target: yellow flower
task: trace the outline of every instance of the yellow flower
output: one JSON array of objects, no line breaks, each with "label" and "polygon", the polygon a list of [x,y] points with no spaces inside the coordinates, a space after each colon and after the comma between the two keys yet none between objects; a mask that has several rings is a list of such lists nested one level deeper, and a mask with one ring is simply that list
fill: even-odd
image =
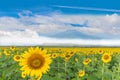
[{"label": "yellow flower", "polygon": [[59,55],[63,58],[65,57],[65,54],[63,53]]},{"label": "yellow flower", "polygon": [[16,62],[20,61],[21,57],[20,55],[14,55],[13,59],[15,60],[13,61],[18,61]]},{"label": "yellow flower", "polygon": [[103,50],[99,50],[98,54],[103,54],[104,51]]},{"label": "yellow flower", "polygon": [[4,54],[8,56],[9,54],[10,56],[10,51],[4,50]]},{"label": "yellow flower", "polygon": [[38,76],[36,79],[36,80],[40,80],[42,78]]},{"label": "yellow flower", "polygon": [[88,65],[91,61],[91,60],[92,59],[88,58],[84,60],[83,63],[84,65]]},{"label": "yellow flower", "polygon": [[78,77],[83,77],[85,75],[85,71],[84,70],[80,70],[82,71],[79,71],[78,75],[80,76]]},{"label": "yellow flower", "polygon": [[72,51],[68,53],[70,54],[68,55],[73,56],[74,54],[74,52]]},{"label": "yellow flower", "polygon": [[102,57],[102,61],[105,63],[106,63],[110,62],[112,57],[111,56],[109,53],[104,53]]},{"label": "yellow flower", "polygon": [[15,46],[11,46],[10,48],[11,50],[15,50],[16,47]]},{"label": "yellow flower", "polygon": [[21,77],[24,78],[26,77],[26,73],[24,72],[22,72]]},{"label": "yellow flower", "polygon": [[2,53],[0,51],[0,59],[2,57]]},{"label": "yellow flower", "polygon": [[65,54],[65,58],[64,61],[67,62],[68,62],[68,61],[71,57],[71,55],[69,54]]},{"label": "yellow flower", "polygon": [[41,79],[42,75],[42,74],[47,73],[48,69],[49,71],[50,66],[48,65],[50,65],[52,61],[50,55],[48,54],[46,54],[46,50],[41,50],[41,49],[37,47],[35,48],[29,48],[27,52],[26,50],[23,55],[22,53],[22,57],[20,61],[20,66],[22,66],[21,70],[25,72],[27,74],[25,75],[30,75],[31,77],[35,76],[36,77],[40,77]]},{"label": "yellow flower", "polygon": [[66,54],[65,57],[67,59],[71,58],[71,55],[70,54]]},{"label": "yellow flower", "polygon": [[58,54],[54,53],[52,54],[52,58],[54,58],[58,57]]},{"label": "yellow flower", "polygon": [[87,54],[93,54],[95,52],[93,50],[89,50],[91,51]]}]

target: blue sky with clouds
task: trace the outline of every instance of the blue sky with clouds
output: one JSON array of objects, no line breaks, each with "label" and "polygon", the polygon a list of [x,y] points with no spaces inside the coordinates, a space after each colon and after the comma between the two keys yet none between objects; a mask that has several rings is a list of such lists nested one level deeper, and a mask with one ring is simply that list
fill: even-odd
[{"label": "blue sky with clouds", "polygon": [[120,39],[120,7],[119,5],[120,1],[108,0],[110,1],[104,0],[1,0],[0,3],[0,45],[33,45],[60,44],[65,44],[86,45],[118,45],[119,47]]}]

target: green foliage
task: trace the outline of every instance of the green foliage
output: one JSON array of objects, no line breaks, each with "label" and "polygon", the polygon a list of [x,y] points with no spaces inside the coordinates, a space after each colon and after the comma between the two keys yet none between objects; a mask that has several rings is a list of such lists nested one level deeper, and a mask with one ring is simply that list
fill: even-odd
[{"label": "green foliage", "polygon": [[[120,80],[120,53],[114,53],[110,56],[112,56],[112,60],[110,62],[106,63],[102,62],[101,57],[102,59],[102,54],[100,54],[96,52],[96,54],[87,54],[89,55],[83,54],[85,52],[77,52],[72,56],[70,57],[68,61],[65,61],[65,58],[59,56],[55,58],[54,57],[51,66],[50,64],[50,69],[48,73],[43,75],[41,79],[42,80]],[[13,56],[16,54],[22,54],[28,48],[24,48],[19,50],[15,50],[13,51],[8,48],[9,49],[6,49],[10,51],[10,55],[5,55],[4,52],[5,49],[0,49],[0,53],[2,53],[0,59],[0,80],[28,80],[28,78],[30,77],[23,78],[21,77],[21,73],[19,64],[15,61],[14,62]],[[91,60],[90,64],[84,65],[83,62],[86,58],[90,58]],[[78,74],[80,70],[84,70],[85,71],[85,75],[81,77],[80,78],[79,74]],[[57,51],[54,53],[59,54],[65,53],[66,52],[61,52]],[[48,52],[48,54],[52,54],[52,52]],[[74,60],[77,59],[78,61]],[[29,80],[33,80],[31,79],[29,79]]]}]

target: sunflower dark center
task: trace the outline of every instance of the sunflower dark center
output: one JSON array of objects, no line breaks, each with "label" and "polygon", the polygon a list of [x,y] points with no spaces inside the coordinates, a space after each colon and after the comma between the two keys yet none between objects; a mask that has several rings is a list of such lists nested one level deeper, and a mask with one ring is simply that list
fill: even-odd
[{"label": "sunflower dark center", "polygon": [[71,55],[66,55],[66,58],[69,58],[70,56]]},{"label": "sunflower dark center", "polygon": [[84,76],[84,72],[82,70],[80,73],[79,71],[79,76]]},{"label": "sunflower dark center", "polygon": [[58,55],[55,54],[52,56],[56,57]]},{"label": "sunflower dark center", "polygon": [[104,59],[108,60],[106,59],[109,59],[109,57],[110,56],[106,55],[105,54]]},{"label": "sunflower dark center", "polygon": [[39,69],[44,65],[44,61],[45,61],[43,56],[39,54],[35,54],[31,55],[28,59],[28,63],[27,61],[29,67],[33,69]]},{"label": "sunflower dark center", "polygon": [[16,56],[16,59],[19,60],[20,58],[20,56]]},{"label": "sunflower dark center", "polygon": [[90,61],[88,59],[84,61],[87,63]]},{"label": "sunflower dark center", "polygon": [[84,72],[80,72],[80,75],[84,74],[82,73]]}]

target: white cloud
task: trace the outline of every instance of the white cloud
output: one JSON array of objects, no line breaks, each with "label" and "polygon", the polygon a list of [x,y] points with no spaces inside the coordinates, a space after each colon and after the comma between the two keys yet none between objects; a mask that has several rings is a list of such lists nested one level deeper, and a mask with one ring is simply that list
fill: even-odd
[{"label": "white cloud", "polygon": [[11,38],[14,37],[27,38],[32,37],[30,38],[39,37],[39,35],[34,31],[33,31],[26,29],[27,30],[20,32],[22,31],[11,31],[13,32],[9,31],[0,31],[0,38],[11,37]]},{"label": "white cloud", "polygon": [[[38,15],[30,16],[22,16],[21,14],[20,18],[8,17],[0,17],[0,30],[7,31],[19,30],[23,30],[28,29],[36,31],[39,33],[44,33],[48,34],[57,32],[57,33],[70,30],[76,30],[87,34],[91,34],[93,35],[99,33],[112,34],[119,35],[120,33],[120,27],[119,29],[120,25],[120,16],[116,14],[110,15],[61,15],[63,14],[59,15],[56,14],[49,16]],[[88,27],[85,26],[81,27],[77,26],[79,27],[75,27],[72,25],[70,25],[70,23],[75,24],[84,24],[86,20],[87,21],[89,22],[86,24]],[[27,11],[27,13],[30,13],[30,12]],[[32,11],[31,13],[32,14]]]},{"label": "white cloud", "polygon": [[[43,45],[50,43],[48,44],[64,43],[62,44],[67,43],[85,45],[119,45],[120,40],[116,40],[114,38],[120,35],[120,16],[116,14],[110,15],[68,15],[58,14],[54,14],[50,16],[40,15],[36,15],[30,16],[28,15],[33,13],[28,11],[23,13],[27,14],[24,16],[20,14],[19,13],[20,17],[19,18],[9,17],[0,17],[0,45],[34,45],[45,44]],[[72,40],[66,39],[58,39],[42,36],[40,35],[43,34],[53,34],[68,31],[70,30],[75,30],[83,33],[89,35],[101,37],[104,36],[104,38],[109,36],[115,40],[112,40],[94,40],[76,39],[70,39]],[[83,27],[77,26],[79,27],[74,27],[74,26],[70,24],[78,24],[82,25],[87,21],[86,25],[82,26]],[[64,35],[63,33],[62,35]],[[120,39],[119,37],[118,39]],[[103,35],[100,35],[101,34]]]},{"label": "white cloud", "polygon": [[108,39],[104,40],[106,39],[102,40],[95,40],[79,39],[58,39],[46,37],[40,36],[37,34],[37,32],[29,30],[26,30],[22,32],[18,31],[12,32],[8,32],[0,31],[0,37],[1,35],[0,40],[0,45],[5,46],[16,45],[23,46],[27,46],[32,45],[30,46],[35,45],[43,45],[54,46],[58,45],[56,46],[65,46],[63,45],[67,46],[65,45],[70,46],[75,46],[86,45],[84,46],[89,45],[91,45],[96,46],[94,45],[98,46],[96,45],[103,46],[119,46],[120,44],[120,40],[106,40]]}]

